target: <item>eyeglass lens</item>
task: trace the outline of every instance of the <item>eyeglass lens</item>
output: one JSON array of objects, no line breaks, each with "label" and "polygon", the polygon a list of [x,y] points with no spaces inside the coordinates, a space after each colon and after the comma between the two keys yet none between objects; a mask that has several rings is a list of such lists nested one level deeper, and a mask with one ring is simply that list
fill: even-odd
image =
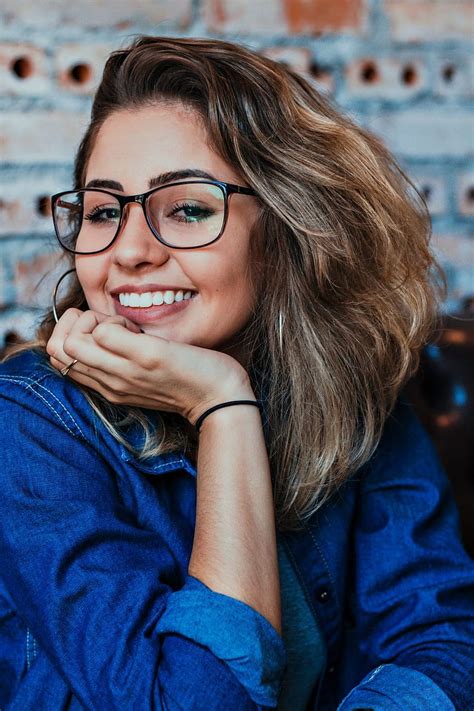
[{"label": "eyeglass lens", "polygon": [[[225,210],[225,192],[217,185],[202,183],[185,183],[163,187],[149,195],[146,202],[146,212],[149,223],[157,235],[170,246],[183,247],[198,247],[211,242],[219,236],[223,226]],[[81,253],[91,253],[107,248],[116,236],[120,220],[121,210],[120,202],[110,194],[95,189],[85,189],[64,194],[56,200],[54,207],[54,218],[56,231],[61,244],[67,249]]]}]

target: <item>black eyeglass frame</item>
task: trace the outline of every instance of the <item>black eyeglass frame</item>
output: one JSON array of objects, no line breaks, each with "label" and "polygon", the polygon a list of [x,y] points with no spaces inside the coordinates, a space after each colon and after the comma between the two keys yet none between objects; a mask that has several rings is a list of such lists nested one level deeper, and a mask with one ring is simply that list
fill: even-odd
[{"label": "black eyeglass frame", "polygon": [[[97,254],[109,249],[119,234],[123,223],[124,209],[127,204],[135,202],[141,204],[147,224],[155,238],[170,249],[198,249],[211,245],[221,237],[225,229],[229,211],[228,202],[230,195],[235,193],[253,196],[257,196],[256,192],[251,188],[220,181],[202,180],[183,180],[162,185],[140,194],[127,196],[112,192],[106,189],[94,187],[63,191],[51,196],[51,205],[53,222],[56,236],[62,248],[73,254],[86,255]],[[149,196],[165,188],[187,184],[200,184],[215,185],[221,189],[224,197],[224,213],[222,226],[218,235],[212,240],[202,245],[186,247],[172,245],[165,241],[156,231],[148,217],[146,207]],[[117,200],[120,206],[120,217],[115,235],[107,246],[92,252],[80,252],[65,246],[60,239],[55,217],[55,204],[63,195],[87,190],[104,193],[111,196]]]}]

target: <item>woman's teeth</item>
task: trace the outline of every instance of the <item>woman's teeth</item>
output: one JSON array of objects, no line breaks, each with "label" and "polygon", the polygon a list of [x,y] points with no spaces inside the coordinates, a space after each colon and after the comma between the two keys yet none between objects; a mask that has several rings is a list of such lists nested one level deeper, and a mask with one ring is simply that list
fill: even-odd
[{"label": "woman's teeth", "polygon": [[171,304],[192,298],[192,292],[190,291],[183,292],[182,290],[176,291],[167,290],[163,292],[159,291],[155,292],[135,293],[120,293],[118,296],[121,306],[125,306],[143,308],[147,308],[153,305]]}]

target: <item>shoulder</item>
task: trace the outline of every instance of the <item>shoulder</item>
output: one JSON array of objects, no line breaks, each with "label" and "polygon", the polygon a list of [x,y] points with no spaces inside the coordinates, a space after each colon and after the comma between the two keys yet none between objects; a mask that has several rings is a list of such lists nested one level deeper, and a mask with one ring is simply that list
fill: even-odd
[{"label": "shoulder", "polygon": [[465,555],[460,544],[458,515],[450,482],[429,435],[409,403],[400,399],[386,423],[381,441],[371,460],[359,471],[357,506],[356,529],[363,534],[366,547],[370,538],[374,543],[383,536],[385,551],[391,545],[393,551],[416,551],[421,544],[426,550],[434,550],[441,545],[451,552],[452,561],[464,559]]},{"label": "shoulder", "polygon": [[381,439],[374,453],[367,463],[351,477],[354,493],[355,517],[353,521],[356,531],[370,534],[375,541],[375,532],[385,537],[385,546],[391,540],[395,550],[401,546],[405,537],[415,539],[421,529],[429,536],[444,530],[443,538],[448,539],[458,535],[458,518],[451,485],[431,439],[418,417],[412,405],[400,397],[386,422]]},{"label": "shoulder", "polygon": [[372,457],[360,472],[362,482],[370,488],[374,484],[393,481],[401,478],[413,476],[420,480],[425,479],[444,483],[446,476],[432,441],[417,415],[412,405],[404,397],[399,397],[393,410],[386,421],[381,439]]},{"label": "shoulder", "polygon": [[12,422],[28,413],[30,417],[38,417],[48,420],[75,437],[87,439],[86,430],[90,427],[91,415],[91,408],[83,393],[70,379],[62,377],[57,371],[50,366],[47,355],[38,350],[29,350],[15,355],[0,364],[0,395],[2,419],[7,422]]},{"label": "shoulder", "polygon": [[0,364],[0,506],[8,506],[12,500],[20,500],[27,495],[44,499],[86,499],[115,495],[114,466],[120,459],[120,445],[108,433],[94,412],[83,392],[69,379],[63,377],[49,365],[48,357],[40,352],[25,351]]}]

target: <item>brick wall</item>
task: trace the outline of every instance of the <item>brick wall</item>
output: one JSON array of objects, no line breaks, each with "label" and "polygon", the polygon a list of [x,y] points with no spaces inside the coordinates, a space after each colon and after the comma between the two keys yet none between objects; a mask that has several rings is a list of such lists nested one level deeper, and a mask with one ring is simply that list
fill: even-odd
[{"label": "brick wall", "polygon": [[62,269],[51,228],[48,195],[71,185],[71,159],[89,115],[91,96],[108,53],[139,33],[193,36],[215,36],[243,42],[289,64],[310,77],[359,121],[381,135],[426,196],[433,220],[433,245],[445,268],[450,290],[444,310],[454,311],[463,296],[474,295],[474,190],[472,102],[474,90],[474,59],[470,50],[473,23],[471,2],[462,0],[133,0],[82,0],[76,4],[57,0],[3,0],[0,9],[0,154],[0,342],[11,329],[29,337],[43,310],[49,305],[52,286]]}]

